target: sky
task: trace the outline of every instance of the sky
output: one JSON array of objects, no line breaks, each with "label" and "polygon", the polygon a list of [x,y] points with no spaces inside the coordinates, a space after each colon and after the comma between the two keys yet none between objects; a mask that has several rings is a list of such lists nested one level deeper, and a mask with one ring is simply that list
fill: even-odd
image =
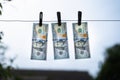
[{"label": "sky", "polygon": [[[47,70],[54,70],[83,71],[88,71],[91,75],[95,77],[99,71],[100,67],[99,63],[103,63],[104,61],[105,56],[104,54],[106,49],[116,44],[120,44],[120,36],[119,38],[120,32],[119,33],[120,27],[120,21],[87,21],[90,20],[120,20],[120,15],[119,17],[120,11],[120,5],[119,7],[120,0],[13,0],[10,2],[2,2],[3,6],[3,13],[1,17],[0,15],[0,31],[4,31],[4,37],[3,41],[8,47],[8,49],[5,55],[7,57],[12,57],[17,56],[17,57],[14,63],[14,66],[16,66],[20,69],[26,69]],[[53,57],[53,47],[52,36],[51,23],[56,23],[57,21],[57,17],[56,12],[58,11],[62,12],[61,13],[61,20],[77,20],[77,13],[78,11],[82,11],[82,18],[83,22],[88,22],[89,43],[90,47],[90,53],[91,57],[92,58],[75,60],[74,57],[74,48],[73,41],[72,23],[77,23],[77,21],[62,21],[67,23],[67,27],[68,39],[69,46],[70,58],[69,59],[59,60],[54,60]],[[49,24],[48,42],[47,53],[47,60],[45,61],[35,60],[31,60],[31,51],[32,41],[33,23],[38,23],[39,17],[39,12],[42,11],[43,13],[43,23],[45,23]],[[29,22],[11,21],[2,21],[4,20],[24,20]],[[34,20],[30,22],[29,21],[29,20]],[[49,21],[50,22],[45,22],[45,21]]]}]

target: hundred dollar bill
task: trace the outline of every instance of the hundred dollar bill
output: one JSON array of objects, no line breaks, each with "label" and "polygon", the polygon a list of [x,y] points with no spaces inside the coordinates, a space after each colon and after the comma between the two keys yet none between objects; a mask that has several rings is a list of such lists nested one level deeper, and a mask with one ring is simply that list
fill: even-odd
[{"label": "hundred dollar bill", "polygon": [[76,23],[73,23],[73,29],[74,39],[75,53],[75,59],[88,58],[90,57],[89,45],[89,41],[88,34],[87,22],[83,22],[80,26]]},{"label": "hundred dollar bill", "polygon": [[68,47],[68,45],[67,40],[58,41],[56,40],[52,42],[54,42],[54,59],[62,59],[69,58]]},{"label": "hundred dollar bill", "polygon": [[62,23],[61,26],[57,26],[59,25],[57,23],[53,23],[52,26],[53,37],[53,41],[54,40],[67,39],[67,34],[66,23]]},{"label": "hundred dollar bill", "polygon": [[68,46],[67,35],[66,23],[62,23],[61,26],[57,26],[59,25],[57,23],[53,23],[52,25],[53,39],[54,53],[54,59],[64,59],[69,58]]},{"label": "hundred dollar bill", "polygon": [[48,28],[48,24],[44,24],[41,26],[40,27],[38,23],[34,23],[33,28],[33,33],[32,46],[32,50],[31,59],[40,60],[46,60],[46,58],[47,52],[46,54],[47,50],[47,40]]}]

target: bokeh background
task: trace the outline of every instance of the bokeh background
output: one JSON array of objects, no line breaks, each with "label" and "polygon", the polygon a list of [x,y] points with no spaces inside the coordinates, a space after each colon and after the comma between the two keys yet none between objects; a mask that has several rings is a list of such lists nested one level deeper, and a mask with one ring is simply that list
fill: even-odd
[{"label": "bokeh background", "polygon": [[[119,5],[120,1],[118,0],[13,0],[9,2],[2,1],[2,6],[3,4],[2,14],[0,17],[0,31],[4,32],[3,42],[8,46],[7,52],[5,54],[6,57],[17,57],[14,63],[13,67],[21,69],[42,70],[56,70],[77,71],[87,71],[94,77],[96,77],[98,72],[99,72],[101,66],[104,61],[105,57],[104,53],[107,48],[120,43],[120,36],[119,38],[120,32],[119,33],[120,27],[120,18],[119,13],[120,15],[120,9]],[[47,59],[46,61],[36,60],[31,60],[31,55],[32,39],[33,23],[38,23],[39,19],[39,12],[42,11],[43,13],[43,23],[45,23],[49,24],[48,39],[47,55]],[[88,22],[88,30],[89,36],[90,52],[91,58],[85,59],[81,59],[75,60],[74,51],[73,36],[72,27],[72,23],[77,23],[77,12],[82,10],[82,18],[83,22]],[[60,10],[61,14],[62,22],[67,22],[67,28],[68,38],[69,48],[70,58],[68,59],[58,60],[54,60],[53,44],[52,40],[51,23],[56,23],[57,21],[57,17],[56,12]],[[76,20],[76,21],[63,21],[65,20]]]}]

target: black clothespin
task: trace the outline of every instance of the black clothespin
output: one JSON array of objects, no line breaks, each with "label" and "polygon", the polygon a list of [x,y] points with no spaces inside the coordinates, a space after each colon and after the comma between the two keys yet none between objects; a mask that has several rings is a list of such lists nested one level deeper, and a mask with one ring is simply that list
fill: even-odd
[{"label": "black clothespin", "polygon": [[80,11],[78,11],[78,25],[81,25],[82,16],[82,12]]},{"label": "black clothespin", "polygon": [[58,26],[61,26],[61,16],[60,12],[57,12],[58,24]]},{"label": "black clothespin", "polygon": [[43,16],[43,12],[40,12],[39,17],[39,26],[42,26],[42,22]]}]

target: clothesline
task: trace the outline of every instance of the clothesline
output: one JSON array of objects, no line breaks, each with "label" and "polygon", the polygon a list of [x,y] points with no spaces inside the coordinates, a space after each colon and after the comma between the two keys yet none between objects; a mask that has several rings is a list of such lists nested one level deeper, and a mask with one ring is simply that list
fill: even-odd
[{"label": "clothesline", "polygon": [[[39,22],[39,20],[0,20],[0,22]],[[119,23],[120,20],[81,20],[84,21],[89,21],[93,22],[91,21],[100,22],[107,22],[118,21]],[[58,20],[49,20],[47,21],[42,21],[45,22],[56,22]],[[65,21],[69,22],[74,21],[79,21],[77,20],[62,20],[60,21]]]}]

